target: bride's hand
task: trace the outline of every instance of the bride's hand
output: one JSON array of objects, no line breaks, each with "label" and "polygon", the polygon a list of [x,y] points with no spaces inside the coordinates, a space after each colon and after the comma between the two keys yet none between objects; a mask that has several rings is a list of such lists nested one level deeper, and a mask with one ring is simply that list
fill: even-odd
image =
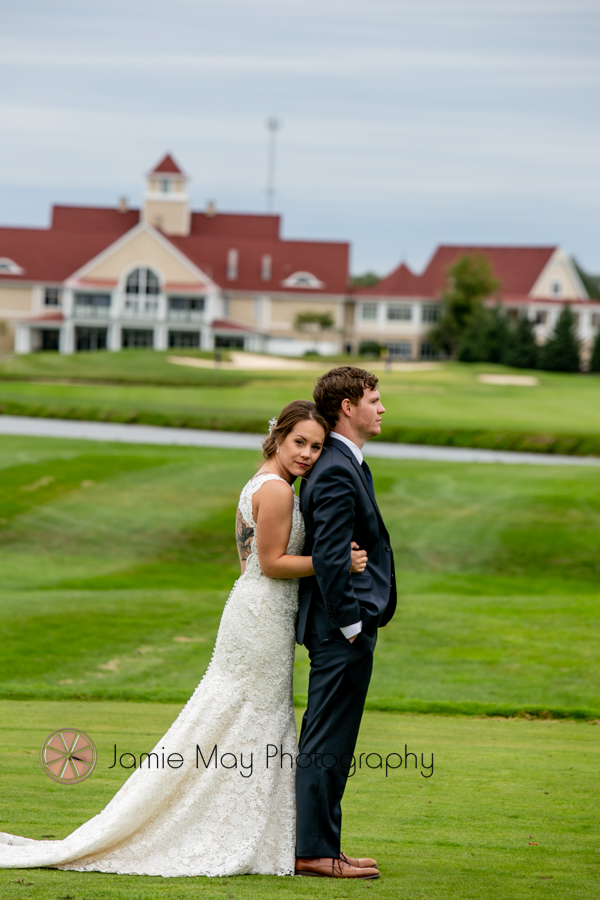
[{"label": "bride's hand", "polygon": [[366,551],[359,549],[357,543],[353,541],[351,544],[351,560],[350,573],[362,573],[365,569],[367,565],[368,559]]}]

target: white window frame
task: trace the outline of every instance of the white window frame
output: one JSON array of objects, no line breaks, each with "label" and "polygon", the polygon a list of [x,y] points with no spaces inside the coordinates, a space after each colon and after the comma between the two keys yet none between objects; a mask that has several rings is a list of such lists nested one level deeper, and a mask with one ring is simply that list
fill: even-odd
[{"label": "white window frame", "polygon": [[[432,324],[438,322],[441,316],[441,303],[428,303],[421,306],[421,321],[425,323]],[[431,313],[432,314],[431,318],[427,315]]]},{"label": "white window frame", "polygon": [[363,301],[361,309],[361,321],[378,321],[379,305],[377,302],[372,303],[364,303]]},{"label": "white window frame", "polygon": [[[156,272],[154,268],[148,265],[139,265],[130,270],[127,274],[124,280],[123,291],[125,297],[158,297],[162,290],[162,285],[160,275]],[[149,270],[156,279],[158,284],[158,290],[156,293],[147,291],[147,285],[148,281],[147,274]],[[138,292],[128,292],[128,282],[132,275],[137,272],[140,273],[138,277]]]},{"label": "white window frame", "polygon": [[[386,343],[386,347],[392,359],[411,359],[413,354],[413,347],[411,341],[391,341]],[[392,347],[401,347],[408,348],[408,353],[401,352],[397,353],[391,350]]]},{"label": "white window frame", "polygon": [[[396,303],[387,305],[386,315],[387,321],[400,322],[410,322],[413,318],[413,313],[412,306],[408,304]],[[391,315],[392,311],[402,313],[408,313],[408,315]]]},{"label": "white window frame", "polygon": [[[62,305],[62,288],[50,287],[51,288],[46,287],[44,290],[43,304],[45,308],[46,307],[60,308]],[[49,295],[54,293],[54,300],[49,302]]]}]

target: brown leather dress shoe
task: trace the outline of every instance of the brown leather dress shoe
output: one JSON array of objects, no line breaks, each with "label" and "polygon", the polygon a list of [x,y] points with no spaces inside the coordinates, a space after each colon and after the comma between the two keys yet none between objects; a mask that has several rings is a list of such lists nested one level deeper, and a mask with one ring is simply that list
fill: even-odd
[{"label": "brown leather dress shoe", "polygon": [[345,853],[341,852],[340,855],[341,859],[353,866],[359,868],[378,868],[377,862],[371,858],[353,858],[346,855]]},{"label": "brown leather dress shoe", "polygon": [[372,879],[380,878],[380,872],[375,867],[365,867],[353,866],[343,858],[338,859],[326,858],[297,858],[295,866],[295,875],[302,876],[337,878]]}]

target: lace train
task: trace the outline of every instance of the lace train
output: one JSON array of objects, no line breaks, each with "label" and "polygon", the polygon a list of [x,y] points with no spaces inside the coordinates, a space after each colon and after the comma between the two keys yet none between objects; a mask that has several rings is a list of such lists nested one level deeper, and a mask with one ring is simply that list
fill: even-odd
[{"label": "lace train", "polygon": [[[71,870],[170,876],[262,874],[293,874],[295,851],[295,806],[294,775],[287,752],[293,758],[298,754],[292,696],[292,679],[298,580],[269,579],[260,572],[254,537],[245,572],[236,582],[223,612],[212,659],[204,677],[175,722],[154,749],[160,759],[179,753],[184,758],[180,768],[157,768],[153,756],[151,767],[137,768],[102,812],[61,841],[41,841],[0,833],[0,868],[48,866]],[[245,486],[240,497],[239,510],[253,530],[252,494],[275,475],[258,475]],[[304,527],[296,496],[288,553],[301,554],[304,541]]]}]

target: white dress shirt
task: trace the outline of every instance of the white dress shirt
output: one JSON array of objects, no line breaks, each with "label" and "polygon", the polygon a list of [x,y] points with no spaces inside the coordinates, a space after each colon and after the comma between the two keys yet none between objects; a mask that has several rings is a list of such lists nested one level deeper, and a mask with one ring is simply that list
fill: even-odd
[{"label": "white dress shirt", "polygon": [[[361,450],[354,442],[342,435],[334,431],[330,432],[332,438],[340,441],[349,447],[360,465],[362,465],[363,459],[363,455]],[[341,627],[340,630],[345,638],[349,639],[358,634],[362,631],[362,621],[358,622],[348,626]]]}]

